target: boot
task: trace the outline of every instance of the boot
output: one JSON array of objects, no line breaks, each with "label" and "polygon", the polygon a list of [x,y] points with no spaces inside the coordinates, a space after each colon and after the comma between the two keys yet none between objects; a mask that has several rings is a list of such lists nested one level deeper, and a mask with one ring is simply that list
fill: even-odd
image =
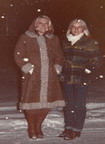
[{"label": "boot", "polygon": [[36,139],[37,137],[33,127],[35,126],[32,125],[30,126],[28,126],[28,134],[30,139]]},{"label": "boot", "polygon": [[41,109],[43,110],[40,109],[37,114],[37,123],[36,128],[37,134],[37,138],[41,138],[42,139],[44,137],[41,126],[42,126],[42,123],[44,120],[49,111],[48,109]]},{"label": "boot", "polygon": [[73,130],[69,129],[66,131],[66,136],[64,136],[64,140],[72,140],[76,138],[76,135]]},{"label": "boot", "polygon": [[37,124],[36,128],[37,134],[37,138],[43,138],[44,137],[41,126],[42,126],[42,123],[45,117],[39,116],[37,118]]},{"label": "boot", "polygon": [[58,137],[62,138],[66,136],[67,130],[66,128]]},{"label": "boot", "polygon": [[35,130],[36,124],[35,112],[31,110],[27,110],[23,113],[25,113],[25,117],[27,121],[28,125],[28,134],[30,139],[36,139],[37,138],[36,134],[37,136],[36,132],[36,128]]},{"label": "boot", "polygon": [[82,132],[76,131],[73,132],[75,133],[76,137],[80,137],[81,133]]}]

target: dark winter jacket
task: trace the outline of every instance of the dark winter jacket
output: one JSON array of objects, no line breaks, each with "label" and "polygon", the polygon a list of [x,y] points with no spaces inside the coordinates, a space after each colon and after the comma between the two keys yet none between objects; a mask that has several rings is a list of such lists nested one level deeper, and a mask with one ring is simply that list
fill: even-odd
[{"label": "dark winter jacket", "polygon": [[85,69],[87,69],[91,71],[91,73],[99,66],[100,62],[100,50],[98,44],[98,42],[91,38],[92,37],[82,36],[80,40],[79,40],[73,45],[71,45],[71,41],[70,43],[67,39],[63,42],[63,49],[65,57],[65,61],[62,74],[63,74],[65,82],[71,84],[87,84],[88,80],[88,75],[90,75],[85,72]]}]

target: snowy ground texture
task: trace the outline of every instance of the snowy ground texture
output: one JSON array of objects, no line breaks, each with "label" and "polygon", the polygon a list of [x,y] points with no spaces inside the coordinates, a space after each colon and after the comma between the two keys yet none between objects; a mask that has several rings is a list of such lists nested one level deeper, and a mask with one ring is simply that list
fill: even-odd
[{"label": "snowy ground texture", "polygon": [[66,141],[62,139],[57,137],[63,130],[64,124],[63,114],[61,111],[57,111],[55,110],[49,113],[44,122],[42,128],[45,135],[44,139],[40,140],[41,139],[35,140],[31,140],[28,138],[27,131],[27,124],[25,119],[23,113],[18,112],[15,107],[0,108],[0,144],[43,144],[105,144],[105,103],[88,103],[87,106],[87,116],[85,122],[84,129],[83,129],[81,137],[74,140]]}]

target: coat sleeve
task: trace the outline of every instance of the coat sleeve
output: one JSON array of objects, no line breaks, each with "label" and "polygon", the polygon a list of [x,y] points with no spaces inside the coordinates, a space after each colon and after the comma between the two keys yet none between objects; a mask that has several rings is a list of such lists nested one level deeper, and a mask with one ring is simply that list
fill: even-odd
[{"label": "coat sleeve", "polygon": [[14,56],[16,64],[21,68],[23,66],[29,62],[29,60],[26,50],[27,45],[27,41],[25,35],[22,35],[19,39],[16,45],[16,47],[14,52]]},{"label": "coat sleeve", "polygon": [[58,74],[60,74],[62,70],[63,63],[64,59],[63,54],[61,47],[60,42],[58,38],[59,37],[55,37],[54,48],[53,52],[54,50],[54,66],[57,73]]},{"label": "coat sleeve", "polygon": [[96,70],[95,69],[99,68],[102,63],[103,59],[102,61],[103,57],[102,59],[102,54],[100,48],[99,47],[99,43],[97,41],[93,40],[92,40],[89,45],[89,46],[91,49],[90,53],[90,57],[89,64],[87,68],[91,70],[92,71]]},{"label": "coat sleeve", "polygon": [[54,64],[57,64],[62,65],[63,63],[64,58],[63,53],[62,51],[60,42],[58,37],[56,35],[54,45]]}]

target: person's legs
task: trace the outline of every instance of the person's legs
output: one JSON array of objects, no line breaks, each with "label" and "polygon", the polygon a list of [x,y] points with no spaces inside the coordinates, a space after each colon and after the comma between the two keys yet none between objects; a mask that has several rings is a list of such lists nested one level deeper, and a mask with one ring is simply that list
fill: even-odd
[{"label": "person's legs", "polygon": [[41,130],[42,123],[49,111],[49,109],[37,109],[35,110],[26,110],[24,111],[25,117],[27,121],[28,125],[28,132],[29,138],[33,139],[34,138],[43,138],[42,128]]},{"label": "person's legs", "polygon": [[36,116],[36,111],[32,110],[25,110],[24,112],[26,120],[27,120],[28,128],[28,132],[29,138],[34,139],[32,138],[36,138],[37,133],[36,132],[36,128],[35,130],[37,121]]},{"label": "person's legs", "polygon": [[86,115],[86,100],[87,90],[87,86],[80,85],[76,85],[75,88],[75,117],[74,122],[73,129],[77,134],[79,137],[81,132],[82,131]]},{"label": "person's legs", "polygon": [[42,123],[44,120],[49,111],[49,109],[41,109],[37,111],[37,124],[36,122],[37,125],[36,126],[37,138],[43,138],[43,134],[41,126],[42,126]]},{"label": "person's legs", "polygon": [[65,83],[64,90],[64,96],[66,103],[66,105],[64,111],[64,117],[65,129],[62,134],[59,135],[59,137],[64,137],[65,140],[69,140],[72,139],[70,140],[74,139],[74,131],[73,133],[72,129],[74,122],[74,85],[66,84]]},{"label": "person's legs", "polygon": [[75,85],[65,85],[65,96],[64,94],[65,98],[66,104],[64,112],[64,118],[65,126],[65,130],[61,135],[61,137],[65,137],[63,138],[67,140],[73,139],[80,136],[84,123],[86,115],[86,100],[87,90],[87,86]]},{"label": "person's legs", "polygon": [[66,105],[64,109],[64,115],[65,129],[72,129],[72,128],[74,121],[74,85],[67,84],[66,86],[65,84],[65,93],[64,98],[65,96]]}]

